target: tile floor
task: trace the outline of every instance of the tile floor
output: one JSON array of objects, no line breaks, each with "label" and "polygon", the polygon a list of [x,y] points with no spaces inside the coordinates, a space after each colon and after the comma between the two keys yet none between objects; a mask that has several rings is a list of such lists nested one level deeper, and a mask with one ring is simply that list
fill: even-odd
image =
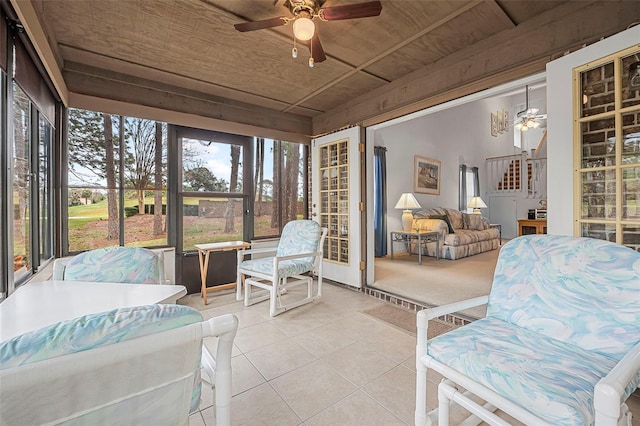
[{"label": "tile floor", "polygon": [[[206,308],[199,295],[188,295],[179,301],[202,311],[206,318],[233,312],[239,318],[239,328],[234,343],[232,364],[233,372],[232,425],[414,425],[415,373],[415,337],[408,332],[363,313],[367,309],[386,303],[372,297],[337,285],[324,284],[322,299],[271,318],[268,313],[268,301],[245,308],[230,292],[213,293]],[[190,416],[189,426],[215,425],[212,391],[204,385],[201,411]],[[429,377],[429,410],[437,405],[437,377]],[[640,418],[640,398],[632,396],[633,410]],[[208,348],[215,354],[216,338],[205,341]],[[632,425],[640,426],[637,416]],[[452,417],[452,424],[457,424],[456,419]]]}]

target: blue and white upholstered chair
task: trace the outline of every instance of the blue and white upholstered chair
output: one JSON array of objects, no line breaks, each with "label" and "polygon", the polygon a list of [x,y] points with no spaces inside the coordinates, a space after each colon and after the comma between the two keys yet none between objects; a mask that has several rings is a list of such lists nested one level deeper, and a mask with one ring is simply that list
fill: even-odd
[{"label": "blue and white upholstered chair", "polygon": [[145,284],[162,284],[164,280],[164,270],[162,258],[149,249],[137,247],[127,247],[116,246],[91,250],[81,253],[69,259],[56,259],[53,268],[53,279],[59,280]]},{"label": "blue and white upholstered chair", "polygon": [[[625,402],[640,383],[640,253],[624,246],[596,239],[551,235],[530,235],[513,239],[501,248],[490,295],[420,311],[417,319],[418,325],[416,363],[417,376],[415,425],[432,424],[437,416],[439,425],[448,425],[452,407],[463,407],[474,415],[475,425],[480,421],[498,425],[509,424],[493,412],[498,409],[526,425],[583,425],[610,426],[631,424],[631,414]],[[485,317],[431,339],[427,338],[428,320],[487,303],[487,313]],[[438,409],[426,413],[427,368],[444,376],[438,387]]]},{"label": "blue and white upholstered chair", "polygon": [[[215,385],[215,413],[217,426],[230,425],[231,379],[231,353],[238,322],[234,315],[224,315],[205,320],[199,312],[189,307],[176,305],[148,305],[120,309],[82,316],[38,329],[0,343],[0,423],[4,425],[37,425],[45,424],[68,425],[137,425],[187,425],[190,413],[199,410],[201,393],[201,367]],[[211,355],[201,358],[203,338],[217,336],[219,340],[215,360]]]},{"label": "blue and white upholstered chair", "polygon": [[[320,227],[318,223],[312,220],[294,220],[285,225],[277,248],[240,250],[238,253],[237,286],[244,285],[244,305],[248,306],[266,299],[270,299],[270,315],[275,316],[285,311],[319,299],[322,291],[322,261],[324,240],[327,234],[327,229]],[[307,292],[304,298],[291,301],[285,299],[284,294],[293,286],[307,285]],[[255,259],[245,260],[245,256],[254,254],[272,254],[272,256]],[[313,292],[313,272],[317,275],[317,292]],[[287,294],[286,299],[296,298],[294,294]],[[254,293],[253,286],[262,289]]]}]

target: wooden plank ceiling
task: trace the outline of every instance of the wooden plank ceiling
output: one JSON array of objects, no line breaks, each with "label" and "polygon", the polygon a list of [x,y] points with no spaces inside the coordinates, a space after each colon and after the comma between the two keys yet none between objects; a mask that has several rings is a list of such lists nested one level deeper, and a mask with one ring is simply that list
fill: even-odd
[{"label": "wooden plank ceiling", "polygon": [[[145,0],[58,1],[37,0],[32,3],[70,91],[132,102],[137,102],[113,84],[112,89],[98,89],[95,81],[119,82],[124,87],[136,86],[178,93],[184,96],[209,98],[245,110],[247,115],[267,110],[312,118],[337,108],[349,100],[365,97],[371,92],[399,81],[414,72],[479,43],[497,34],[525,24],[530,25],[542,14],[563,5],[564,1],[448,0],[383,0],[381,16],[349,20],[324,22],[314,21],[328,59],[312,68],[307,66],[308,50],[300,45],[298,59],[290,57],[293,43],[291,25],[242,33],[235,30],[233,24],[290,15],[282,0]],[[324,7],[363,2],[367,0],[326,0]]]}]

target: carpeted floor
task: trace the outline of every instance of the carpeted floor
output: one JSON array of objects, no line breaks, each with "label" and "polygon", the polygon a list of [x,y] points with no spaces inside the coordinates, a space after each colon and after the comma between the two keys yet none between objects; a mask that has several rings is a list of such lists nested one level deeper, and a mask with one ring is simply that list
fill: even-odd
[{"label": "carpeted floor", "polygon": [[[490,290],[499,250],[494,250],[458,260],[437,259],[424,256],[422,265],[418,264],[416,255],[396,255],[394,261],[387,257],[375,259],[375,281],[372,287],[397,295],[428,306],[438,306],[488,294]],[[466,315],[477,318],[483,317],[486,311],[485,306],[465,311]]]},{"label": "carpeted floor", "polygon": [[[415,312],[388,304],[380,306],[362,311],[362,312],[375,318],[384,321],[408,332],[415,336],[417,328],[416,325],[416,314]],[[428,334],[429,339],[458,327],[456,326],[436,319],[429,321]]]}]

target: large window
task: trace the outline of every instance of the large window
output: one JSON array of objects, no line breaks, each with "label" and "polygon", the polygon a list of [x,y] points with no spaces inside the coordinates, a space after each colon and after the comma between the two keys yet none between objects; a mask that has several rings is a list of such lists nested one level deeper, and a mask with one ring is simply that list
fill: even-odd
[{"label": "large window", "polygon": [[13,162],[12,167],[13,173],[12,198],[13,226],[14,279],[17,283],[32,272],[31,245],[32,240],[30,219],[31,211],[31,194],[32,190],[31,179],[31,171],[32,167],[31,158],[31,102],[22,89],[14,81],[13,86],[13,145],[12,149],[13,155]]},{"label": "large window", "polygon": [[124,117],[77,109],[70,109],[68,124],[67,252],[72,253],[92,249],[117,245],[144,246],[161,246],[167,244],[166,219],[166,124],[140,118]]},{"label": "large window", "polygon": [[306,194],[304,188],[306,164],[304,145],[294,143],[268,139],[255,138],[255,150],[254,195],[254,238],[279,236],[281,228],[289,221],[305,217],[305,198]]},{"label": "large window", "polygon": [[575,105],[581,105],[576,110],[576,156],[576,183],[580,186],[579,197],[576,202],[576,234],[615,242],[640,250],[640,50],[636,46],[575,70]]}]

